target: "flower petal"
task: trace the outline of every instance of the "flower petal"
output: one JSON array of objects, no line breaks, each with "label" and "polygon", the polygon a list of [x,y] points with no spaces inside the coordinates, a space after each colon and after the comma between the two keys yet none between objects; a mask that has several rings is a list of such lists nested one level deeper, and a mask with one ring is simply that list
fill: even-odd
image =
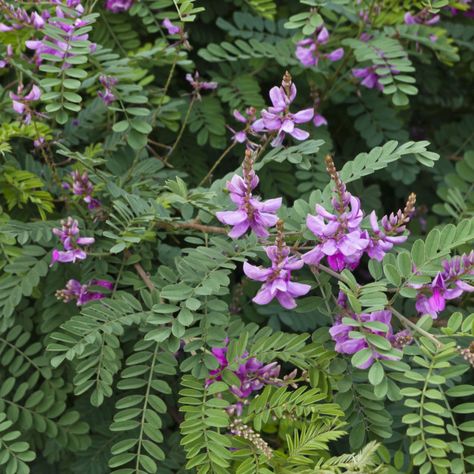
[{"label": "flower petal", "polygon": [[257,281],[265,281],[272,273],[272,268],[265,268],[252,265],[244,261],[243,270],[246,276],[251,279]]},{"label": "flower petal", "polygon": [[314,114],[314,109],[312,108],[308,108],[303,110],[302,110],[292,115],[292,116],[294,123],[300,124],[301,123],[305,123],[309,121],[313,118]]}]

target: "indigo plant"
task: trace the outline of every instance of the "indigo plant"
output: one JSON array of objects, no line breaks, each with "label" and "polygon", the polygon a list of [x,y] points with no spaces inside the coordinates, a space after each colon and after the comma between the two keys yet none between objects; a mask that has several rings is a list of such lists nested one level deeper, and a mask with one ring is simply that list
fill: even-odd
[{"label": "indigo plant", "polygon": [[466,474],[474,472],[474,249],[474,47],[474,3],[470,0],[291,0],[0,0],[0,451],[0,474],[179,474],[351,474]]}]

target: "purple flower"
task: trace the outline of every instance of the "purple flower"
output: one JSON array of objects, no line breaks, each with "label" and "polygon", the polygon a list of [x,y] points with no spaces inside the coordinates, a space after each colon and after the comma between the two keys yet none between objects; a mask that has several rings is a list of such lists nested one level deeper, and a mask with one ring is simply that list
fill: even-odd
[{"label": "purple flower", "polygon": [[[264,386],[269,384],[278,386],[282,385],[282,381],[278,379],[280,371],[280,366],[275,362],[266,365],[257,359],[252,357],[248,358],[248,353],[244,353],[243,356],[246,360],[238,366],[238,367],[233,373],[237,376],[240,381],[240,386],[234,385],[230,387],[230,392],[240,400],[236,403],[228,408],[229,413],[241,415],[243,406],[247,399],[253,392],[260,391]],[[206,387],[217,381],[222,380],[222,371],[230,365],[227,359],[227,347],[222,348],[213,348],[211,352],[219,364],[218,368],[210,371],[210,376],[206,381]],[[227,346],[228,340],[225,341]]]},{"label": "purple flower", "polygon": [[[359,369],[366,369],[371,366],[375,360],[380,359],[396,360],[400,357],[380,353],[376,347],[369,345],[365,337],[363,337],[364,332],[358,332],[359,327],[358,322],[381,322],[387,326],[387,330],[380,330],[364,327],[365,332],[382,336],[390,340],[394,334],[391,325],[391,311],[384,310],[371,313],[355,314],[350,314],[342,323],[342,320],[334,324],[330,330],[330,334],[335,343],[335,350],[340,353],[347,354],[353,354],[365,349],[370,348],[372,353],[366,362],[358,366]],[[350,317],[355,320],[353,325],[346,319]],[[361,337],[353,337],[357,335]]]},{"label": "purple flower", "polygon": [[130,9],[133,3],[133,0],[107,0],[105,6],[106,9],[114,13],[119,13],[127,11]]},{"label": "purple flower", "polygon": [[342,200],[342,205],[335,205],[337,200],[333,199],[333,207],[337,210],[337,214],[330,213],[320,205],[316,205],[316,215],[307,215],[306,225],[320,241],[314,249],[303,255],[303,261],[309,265],[317,265],[326,256],[331,268],[337,271],[341,271],[345,268],[356,269],[363,254],[369,242],[365,233],[361,230],[360,226],[363,216],[359,199],[352,196],[346,191]]},{"label": "purple flower", "polygon": [[252,130],[258,133],[266,131],[277,132],[275,139],[270,143],[274,147],[281,145],[287,133],[299,140],[304,140],[309,137],[309,133],[295,126],[295,125],[308,122],[313,118],[314,112],[314,108],[308,108],[293,114],[289,110],[290,104],[294,101],[297,92],[296,87],[292,82],[291,75],[287,72],[283,79],[281,88],[276,86],[271,89],[269,94],[273,106],[267,109],[263,109],[261,113],[261,118],[255,121],[252,126]]},{"label": "purple flower", "polygon": [[320,47],[328,42],[329,38],[328,30],[324,26],[320,26],[315,33],[315,37],[302,40],[298,42],[295,54],[299,61],[306,67],[317,66],[321,56],[334,62],[340,60],[344,54],[343,48],[338,48],[330,53],[322,54],[320,50]]},{"label": "purple flower", "polygon": [[227,128],[233,132],[233,137],[234,142],[241,143],[248,142],[249,146],[255,146],[255,144],[249,140],[248,135],[251,134],[256,136],[251,126],[252,123],[255,119],[256,113],[256,109],[253,107],[248,107],[245,111],[246,116],[237,110],[234,110],[233,115],[236,120],[241,123],[245,124],[245,128],[240,131],[236,131],[228,125]]},{"label": "purple flower", "polygon": [[38,86],[33,85],[31,91],[26,95],[22,97],[21,95],[23,91],[23,87],[24,86],[20,85],[17,90],[17,94],[10,92],[10,97],[12,100],[12,106],[14,111],[19,114],[24,116],[23,122],[27,124],[31,123],[32,111],[28,103],[39,100],[41,97],[41,92]]},{"label": "purple flower", "polygon": [[260,305],[269,304],[275,297],[283,307],[287,309],[292,309],[296,307],[295,298],[306,294],[312,289],[310,285],[294,282],[291,281],[291,271],[303,268],[304,262],[298,258],[289,256],[289,249],[285,246],[274,245],[265,248],[266,253],[271,262],[271,267],[267,268],[258,267],[245,262],[243,268],[245,275],[253,280],[264,282],[257,294],[252,301]]},{"label": "purple flower", "polygon": [[259,180],[253,169],[253,164],[251,152],[247,149],[245,159],[243,165],[243,178],[235,174],[231,180],[227,184],[227,188],[230,193],[231,200],[239,207],[234,211],[222,211],[216,213],[217,219],[224,224],[234,226],[228,235],[234,239],[238,238],[244,234],[249,228],[259,237],[267,237],[269,234],[266,228],[275,226],[278,220],[275,214],[277,210],[281,207],[282,199],[278,198],[262,201],[258,198],[253,196],[252,192],[258,184]]},{"label": "purple flower", "polygon": [[105,298],[106,295],[100,292],[89,290],[93,287],[99,286],[109,290],[113,290],[114,284],[107,280],[92,280],[83,285],[78,281],[74,279],[72,279],[67,282],[65,289],[56,291],[56,297],[66,303],[75,300],[77,301],[77,306],[81,306],[89,302]]},{"label": "purple flower", "polygon": [[435,24],[440,21],[440,16],[430,13],[428,9],[422,9],[417,15],[413,15],[409,12],[405,13],[404,17],[404,21],[406,25],[415,24],[421,24],[430,26]]},{"label": "purple flower", "polygon": [[318,113],[315,113],[313,120],[313,123],[315,127],[319,127],[324,125],[328,125],[327,119],[322,115]]},{"label": "purple flower", "polygon": [[443,261],[443,272],[438,272],[430,285],[411,285],[419,290],[416,300],[416,308],[420,314],[429,314],[433,319],[437,318],[439,312],[444,310],[446,306],[446,301],[460,297],[465,292],[474,292],[474,286],[463,280],[462,277],[474,276],[474,250],[470,253],[455,257],[450,260]]},{"label": "purple flower", "polygon": [[318,113],[318,112],[320,105],[320,100],[319,96],[317,96],[314,102],[314,109],[315,111],[313,119],[313,123],[315,127],[319,127],[324,125],[328,125],[328,123],[326,119],[322,114]]},{"label": "purple flower", "polygon": [[94,243],[95,239],[91,237],[78,237],[79,233],[78,221],[70,217],[65,220],[61,221],[61,228],[54,228],[52,232],[55,235],[59,237],[64,249],[64,250],[53,249],[50,267],[56,262],[65,263],[74,263],[78,260],[82,260],[86,259],[87,255],[85,251],[80,247],[90,245]]},{"label": "purple flower", "polygon": [[200,90],[213,90],[217,88],[218,84],[217,82],[201,81],[200,76],[198,71],[196,71],[193,77],[190,73],[186,74],[186,80],[190,83],[194,90],[195,94],[197,94],[197,97],[200,97]]},{"label": "purple flower", "polygon": [[116,98],[112,91],[112,87],[113,87],[119,82],[116,78],[108,76],[101,75],[99,78],[100,83],[102,84],[105,90],[103,92],[99,90],[98,94],[99,98],[108,106],[109,105],[116,100]]},{"label": "purple flower", "polygon": [[162,23],[162,26],[166,28],[168,30],[168,34],[171,35],[181,34],[181,29],[179,26],[175,25],[167,18],[165,18]]},{"label": "purple flower", "polygon": [[375,88],[382,91],[383,90],[383,86],[379,81],[380,76],[376,73],[376,66],[368,66],[370,67],[352,69],[353,76],[357,78],[362,79],[361,84],[362,85],[370,89]]}]

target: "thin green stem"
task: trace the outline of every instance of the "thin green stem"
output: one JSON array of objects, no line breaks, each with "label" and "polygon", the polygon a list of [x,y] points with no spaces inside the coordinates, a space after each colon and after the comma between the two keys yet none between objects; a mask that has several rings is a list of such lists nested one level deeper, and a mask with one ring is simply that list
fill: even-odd
[{"label": "thin green stem", "polygon": [[215,170],[231,150],[236,146],[237,142],[234,141],[226,150],[222,153],[210,169],[204,178],[199,182],[198,187],[202,186],[211,176]]},{"label": "thin green stem", "polygon": [[176,148],[182,137],[185,129],[192,109],[196,100],[196,95],[194,94],[190,102],[186,113],[180,130],[175,142],[174,143],[167,155],[164,161],[166,164]]}]

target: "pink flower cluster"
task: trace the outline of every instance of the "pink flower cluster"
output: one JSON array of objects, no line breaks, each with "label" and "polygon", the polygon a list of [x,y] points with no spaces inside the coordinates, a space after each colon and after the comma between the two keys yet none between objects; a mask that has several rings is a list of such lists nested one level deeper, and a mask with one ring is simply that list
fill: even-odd
[{"label": "pink flower cluster", "polygon": [[216,213],[217,219],[224,224],[234,226],[228,235],[234,239],[242,236],[249,228],[259,237],[268,237],[269,234],[267,228],[275,226],[278,219],[275,213],[281,207],[282,199],[278,198],[262,201],[257,197],[253,196],[253,190],[257,187],[259,180],[253,169],[253,163],[252,152],[246,149],[246,153],[242,168],[243,170],[243,177],[236,175],[232,177],[231,181],[227,182],[227,188],[230,194],[230,198],[237,206],[236,211],[221,211]]},{"label": "pink flower cluster", "polygon": [[292,114],[289,109],[291,104],[296,99],[297,90],[290,75],[287,71],[284,76],[280,87],[275,86],[271,89],[269,94],[273,106],[261,111],[261,118],[256,120],[252,126],[252,130],[257,133],[266,132],[276,133],[276,136],[271,143],[272,147],[281,146],[287,133],[297,140],[305,140],[309,137],[309,133],[297,127],[296,125],[308,122],[313,118],[314,110],[312,107]]},{"label": "pink flower cluster", "polygon": [[[231,393],[237,397],[238,401],[226,409],[230,414],[234,414],[238,416],[242,415],[243,406],[247,401],[248,397],[254,392],[259,391],[266,385],[281,385],[281,381],[278,378],[280,371],[280,366],[275,362],[266,365],[255,358],[248,358],[247,352],[244,356],[246,359],[233,373],[237,376],[240,381],[240,386],[234,385],[230,388]],[[212,353],[219,365],[219,368],[210,371],[210,376],[206,381],[206,387],[217,381],[222,380],[222,371],[228,367],[229,363],[227,359],[227,347],[221,348],[213,348]]]},{"label": "pink flower cluster", "polygon": [[265,247],[264,249],[271,262],[271,266],[266,268],[255,266],[245,262],[243,268],[244,272],[248,278],[256,281],[263,282],[263,284],[252,301],[258,304],[263,305],[270,303],[273,299],[277,299],[281,306],[287,309],[292,309],[296,307],[296,303],[295,298],[306,295],[312,287],[309,285],[291,281],[291,274],[293,270],[297,270],[303,268],[304,262],[295,256],[291,256],[288,247],[277,237],[276,245]]},{"label": "pink flower cluster", "polygon": [[309,265],[317,265],[326,256],[329,265],[333,270],[340,271],[346,268],[353,270],[358,266],[364,253],[368,254],[370,258],[382,260],[386,253],[396,244],[400,244],[406,241],[407,235],[402,235],[406,229],[406,225],[413,214],[416,197],[414,194],[410,195],[405,209],[389,216],[383,216],[380,226],[374,211],[370,216],[371,232],[362,229],[361,225],[364,215],[360,205],[360,200],[349,193],[344,183],[340,180],[331,157],[327,156],[326,161],[328,171],[335,183],[335,195],[332,200],[333,214],[320,205],[316,205],[316,215],[308,215],[306,222],[308,228],[319,239],[319,243],[302,257],[304,262]]},{"label": "pink flower cluster", "polygon": [[65,250],[54,249],[52,253],[52,258],[50,266],[57,262],[62,263],[74,263],[78,260],[82,260],[86,259],[87,255],[86,251],[81,247],[90,245],[94,243],[95,239],[91,237],[79,237],[80,230],[79,229],[78,221],[69,216],[66,220],[61,221],[61,228],[54,228],[52,233],[59,238]]},{"label": "pink flower cluster", "polygon": [[94,279],[85,284],[81,284],[78,280],[70,279],[67,283],[65,289],[56,291],[56,297],[66,303],[73,301],[76,301],[76,306],[81,306],[91,301],[95,301],[107,297],[103,292],[96,291],[90,289],[96,287],[101,287],[108,290],[113,290],[114,284],[107,280],[98,280]]},{"label": "pink flower cluster", "polygon": [[447,300],[451,300],[459,297],[465,292],[474,292],[474,286],[465,280],[474,277],[474,250],[469,253],[457,256],[443,262],[443,271],[438,272],[430,284],[426,285],[411,285],[419,290],[416,300],[416,308],[421,315],[428,314],[435,320],[439,313],[445,309]]}]

